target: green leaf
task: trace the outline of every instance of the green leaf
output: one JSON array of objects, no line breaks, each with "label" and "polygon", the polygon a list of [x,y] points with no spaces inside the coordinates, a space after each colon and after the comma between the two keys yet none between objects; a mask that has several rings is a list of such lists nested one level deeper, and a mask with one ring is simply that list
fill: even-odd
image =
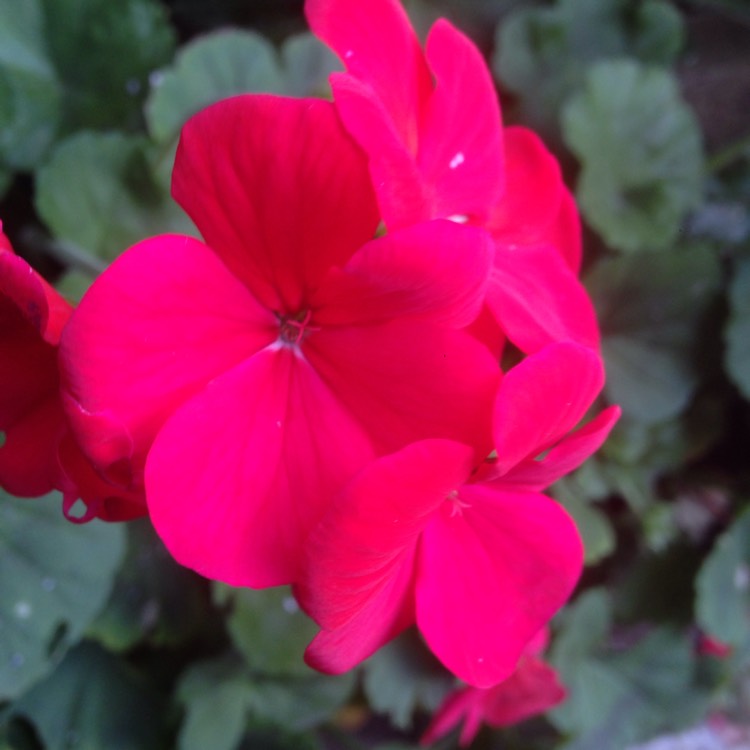
[{"label": "green leaf", "polygon": [[386,713],[395,726],[403,729],[411,727],[413,711],[419,706],[435,711],[446,695],[455,685],[455,680],[426,648],[412,628],[381,649],[365,662],[363,687],[371,707],[376,711]]},{"label": "green leaf", "polygon": [[82,750],[158,750],[163,747],[163,700],[149,685],[129,670],[115,657],[91,643],[82,643],[68,654],[66,658],[49,678],[36,686],[13,706],[14,713],[26,717],[33,722],[47,750],[67,750],[72,747]]},{"label": "green leaf", "polygon": [[188,118],[210,104],[227,97],[250,92],[284,92],[285,84],[274,47],[263,37],[251,31],[228,30],[211,33],[184,46],[178,54],[173,67],[165,70],[152,78],[153,87],[146,105],[146,116],[150,133],[156,142],[165,143],[173,141]]},{"label": "green leaf", "polygon": [[304,650],[318,631],[318,627],[300,609],[287,586],[259,591],[248,589],[236,589],[220,584],[214,584],[214,595],[217,603],[230,606],[231,610],[226,622],[232,640],[252,670],[270,675],[283,675],[308,676],[313,672],[303,661]]},{"label": "green leaf", "polygon": [[614,530],[606,515],[581,496],[576,493],[571,481],[566,483],[562,480],[554,487],[554,494],[563,504],[574,520],[583,541],[585,552],[585,563],[590,566],[597,563],[614,552],[616,541]]},{"label": "green leaf", "polygon": [[0,644],[0,699],[16,697],[47,673],[66,650],[79,639],[108,596],[124,550],[123,528],[96,522],[81,526],[72,524],[62,516],[60,496],[56,494],[33,500],[19,500],[0,493],[0,556],[3,562],[0,577],[0,623],[3,629]]},{"label": "green leaf", "polygon": [[750,617],[750,508],[747,508],[737,519],[728,530],[721,535],[703,565],[696,579],[696,618],[700,625],[708,634],[737,648],[742,648],[750,645],[750,635],[747,630]]},{"label": "green leaf", "polygon": [[555,130],[558,112],[565,100],[582,84],[586,70],[593,62],[632,54],[645,62],[670,63],[682,45],[683,33],[681,16],[671,4],[660,0],[649,0],[635,4],[622,0],[560,0],[555,7],[523,8],[510,14],[505,22],[498,27],[492,65],[495,72],[505,85],[520,96],[523,120],[545,131]]},{"label": "green leaf", "polygon": [[342,68],[338,58],[319,40],[312,33],[304,32],[290,37],[284,41],[281,50],[281,56],[285,78],[284,93],[290,96],[302,97],[314,95],[324,96],[331,94],[327,79],[331,73]]},{"label": "green leaf", "polygon": [[128,547],[125,561],[118,574],[107,605],[92,624],[87,633],[90,638],[95,638],[111,650],[124,650],[144,641],[155,646],[177,646],[197,634],[204,625],[207,618],[208,599],[203,581],[190,571],[174,562],[147,520],[130,522],[127,526]]},{"label": "green leaf", "polygon": [[0,164],[18,170],[32,169],[41,161],[56,136],[60,117],[61,93],[54,69],[49,59],[44,33],[44,18],[39,0],[0,0]]},{"label": "green leaf", "polygon": [[564,750],[617,750],[664,730],[675,728],[691,718],[691,712],[696,710],[698,696],[691,691],[693,671],[692,649],[689,639],[669,629],[656,629],[627,649],[616,651],[606,641],[610,626],[610,599],[600,590],[593,590],[581,597],[562,619],[562,628],[553,646],[551,658],[569,692],[567,701],[550,713],[549,717],[560,730],[574,736]]},{"label": "green leaf", "polygon": [[83,128],[98,129],[116,128],[130,130],[141,127],[142,118],[141,110],[148,87],[149,73],[171,61],[174,52],[175,34],[169,23],[166,8],[156,0],[120,0],[116,3],[106,0],[43,0],[49,52],[64,91],[63,99],[64,127],[67,132]]},{"label": "green leaf", "polygon": [[687,407],[706,366],[705,348],[700,340],[700,332],[715,302],[720,283],[720,267],[716,256],[707,248],[692,247],[659,254],[624,256],[600,262],[586,281],[598,312],[603,336],[602,349],[607,369],[606,397],[609,402],[620,404],[626,418],[649,424],[665,421],[677,415]]},{"label": "green leaf", "polygon": [[665,248],[676,239],[684,215],[700,201],[703,182],[703,157],[700,131],[694,115],[682,101],[675,78],[662,69],[642,67],[629,59],[595,64],[587,75],[584,90],[566,104],[562,120],[565,141],[580,160],[582,168],[577,188],[579,204],[586,219],[613,248],[625,251]]},{"label": "green leaf", "polygon": [[[63,141],[57,146],[50,159],[37,173],[36,208],[52,233],[61,240],[71,243],[86,252],[110,261],[131,245],[149,236],[169,232],[195,234],[191,223],[154,177],[150,161],[152,155],[144,138],[113,133],[109,134],[82,132]],[[69,189],[74,183],[76,190]]]},{"label": "green leaf", "polygon": [[736,265],[729,290],[729,299],[730,313],[724,334],[726,346],[725,357],[725,367],[728,375],[746,398],[750,400],[750,336],[750,258],[743,258]]}]

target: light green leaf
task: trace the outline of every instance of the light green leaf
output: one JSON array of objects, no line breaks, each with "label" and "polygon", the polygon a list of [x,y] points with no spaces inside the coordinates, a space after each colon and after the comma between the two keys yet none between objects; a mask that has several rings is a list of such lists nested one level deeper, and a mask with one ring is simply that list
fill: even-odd
[{"label": "light green leaf", "polygon": [[607,369],[606,397],[610,403],[620,404],[626,418],[649,424],[664,421],[677,415],[687,407],[707,364],[702,354],[699,333],[715,301],[720,282],[720,269],[717,258],[709,249],[694,247],[664,253],[623,256],[601,262],[586,281],[598,312],[603,336],[602,349]]},{"label": "light green leaf", "polygon": [[204,581],[187,569],[177,564],[169,554],[148,521],[140,520],[126,524],[128,546],[125,561],[116,578],[114,588],[106,605],[87,632],[88,637],[97,639],[111,650],[124,650],[144,641],[155,646],[176,646],[198,633],[207,619],[208,598]]},{"label": "light green leaf", "polygon": [[152,89],[146,105],[146,116],[150,133],[156,142],[169,143],[176,138],[182,126],[189,117],[210,104],[227,97],[250,92],[269,92],[284,93],[286,85],[274,47],[263,37],[251,31],[227,30],[208,34],[184,46],[177,56],[173,67],[164,70],[152,77]]},{"label": "light green leaf", "polygon": [[305,32],[289,37],[283,44],[281,50],[281,57],[286,81],[284,87],[286,95],[301,97],[315,95],[325,96],[330,94],[328,78],[331,73],[342,68],[338,58],[319,40],[312,33]]},{"label": "light green leaf", "polygon": [[696,617],[700,625],[708,634],[737,648],[742,648],[750,645],[750,633],[747,628],[750,617],[750,509],[746,509],[727,531],[723,533],[706,559],[696,579]]},{"label": "light green leaf", "polygon": [[554,7],[522,8],[510,14],[497,29],[493,70],[505,85],[520,96],[523,120],[547,132],[555,130],[558,112],[564,102],[582,83],[586,70],[593,62],[632,54],[645,62],[670,63],[682,45],[683,33],[681,16],[671,4],[660,0],[647,0],[634,5],[626,0],[560,0]]},{"label": "light green leaf", "polygon": [[61,93],[54,69],[49,59],[44,30],[45,26],[42,8],[38,0],[0,0],[0,164],[18,170],[27,170],[36,166],[42,159],[52,143],[57,131],[60,117]]},{"label": "light green leaf", "polygon": [[288,587],[280,587],[259,591],[248,589],[236,589],[217,583],[213,589],[216,602],[230,607],[230,613],[227,619],[227,627],[234,643],[252,670],[269,675],[284,675],[309,676],[313,672],[303,661],[304,650],[318,631],[317,625],[302,612]]},{"label": "light green leaf", "polygon": [[728,375],[740,390],[746,399],[750,399],[750,258],[744,258],[737,263],[729,291],[730,316],[725,329],[726,350],[725,355],[725,367]]},{"label": "light green leaf", "polygon": [[406,632],[377,652],[364,663],[364,677],[363,688],[370,704],[375,711],[386,713],[396,727],[407,728],[411,726],[413,713],[418,706],[433,710],[437,709],[445,696],[455,685],[454,679],[427,649],[413,629]]},{"label": "light green leaf", "polygon": [[700,130],[692,113],[681,99],[676,80],[663,69],[643,67],[629,59],[595,64],[587,75],[584,90],[566,104],[562,117],[563,133],[566,143],[580,160],[582,168],[576,192],[585,218],[613,248],[625,251],[663,249],[675,240],[685,213],[700,202],[703,180],[703,158]]},{"label": "light green leaf", "polygon": [[562,629],[551,652],[551,662],[560,672],[562,680],[569,690],[568,700],[548,715],[559,729],[574,736],[564,750],[618,750],[661,731],[680,726],[695,708],[697,697],[691,692],[692,672],[692,648],[688,639],[668,629],[656,629],[629,648],[617,651],[608,646],[605,639],[609,631],[609,598],[599,590],[593,590],[580,598],[563,619]]},{"label": "light green leaf", "polygon": [[68,750],[72,747],[81,750],[158,750],[163,747],[164,702],[158,694],[110,654],[90,643],[84,642],[69,653],[57,670],[15,704],[12,711],[33,722],[47,750]]},{"label": "light green leaf", "polygon": [[16,697],[48,672],[71,645],[77,642],[108,596],[124,551],[123,528],[95,521],[83,526],[71,524],[62,515],[60,496],[55,493],[40,499],[24,500],[12,498],[0,492],[0,627],[2,631],[0,642],[0,699]]},{"label": "light green leaf", "polygon": [[[150,161],[151,155],[145,139],[116,133],[104,134],[82,132],[59,143],[49,160],[37,173],[36,208],[52,233],[60,240],[71,243],[86,252],[110,261],[131,245],[149,236],[169,232],[193,234],[195,230],[188,219],[153,176]],[[74,183],[76,190],[69,189]]]},{"label": "light green leaf", "polygon": [[169,23],[166,8],[156,0],[120,0],[116,3],[106,0],[42,0],[45,15],[48,49],[64,91],[62,102],[65,132],[84,128],[99,129],[113,128],[132,130],[140,127],[142,122],[142,107],[148,87],[149,73],[170,61],[174,52],[175,34]]},{"label": "light green leaf", "polygon": [[616,540],[614,530],[607,516],[575,491],[571,484],[563,480],[554,487],[554,494],[563,504],[572,517],[583,541],[585,552],[585,564],[590,565],[596,564],[614,551]]}]

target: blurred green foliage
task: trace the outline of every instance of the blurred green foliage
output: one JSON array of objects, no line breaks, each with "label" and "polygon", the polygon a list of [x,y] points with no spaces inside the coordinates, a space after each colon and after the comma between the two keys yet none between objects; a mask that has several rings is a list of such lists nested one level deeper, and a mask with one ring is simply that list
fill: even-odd
[{"label": "blurred green foliage", "polygon": [[[586,223],[585,279],[600,315],[608,379],[603,401],[623,406],[623,418],[601,453],[551,490],[577,520],[586,546],[587,571],[577,596],[555,623],[551,658],[569,689],[569,700],[549,716],[503,733],[482,731],[477,748],[617,750],[731,705],[733,720],[750,722],[747,707],[731,699],[750,678],[750,461],[750,113],[730,111],[738,143],[708,138],[715,112],[693,112],[692,64],[723,69],[720,34],[746,29],[747,65],[750,61],[750,10],[741,0],[411,0],[407,5],[421,30],[442,12],[475,35],[497,78],[506,122],[536,127],[558,153]],[[412,633],[406,633],[349,676],[319,676],[303,664],[303,649],[315,631],[286,590],[251,592],[210,585],[172,561],[147,523],[74,526],[63,519],[55,496],[25,502],[2,495],[0,504],[0,747],[4,750],[178,748],[182,750],[415,748],[420,728],[455,683]],[[95,275],[129,245],[157,232],[195,232],[169,195],[169,178],[179,129],[190,114],[223,97],[244,92],[323,96],[336,61],[304,28],[300,2],[164,0],[0,0],[0,217],[17,250],[37,263],[70,298],[79,298]],[[721,639],[733,648],[723,660],[699,653],[700,633]],[[699,46],[705,24],[720,42],[704,53]],[[439,743],[441,750],[456,747],[455,735]]]}]

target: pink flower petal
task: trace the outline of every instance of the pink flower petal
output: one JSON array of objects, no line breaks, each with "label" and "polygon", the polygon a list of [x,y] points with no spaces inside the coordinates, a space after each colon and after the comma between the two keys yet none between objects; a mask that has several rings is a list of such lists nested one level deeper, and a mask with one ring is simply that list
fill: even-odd
[{"label": "pink flower petal", "polygon": [[538,136],[528,129],[516,126],[505,129],[503,135],[506,158],[506,179],[505,192],[495,204],[487,228],[499,242],[509,244],[539,243],[553,224],[559,212],[564,188],[559,165]]},{"label": "pink flower petal", "polygon": [[208,247],[188,237],[162,236],[139,243],[121,256],[91,287],[68,324],[60,344],[66,409],[80,446],[101,471],[116,470],[120,482],[139,484],[146,453],[165,419],[182,403],[204,387],[206,383],[276,339],[279,325],[271,313],[262,308]]},{"label": "pink flower petal", "polygon": [[442,18],[431,29],[426,46],[426,56],[436,82],[421,128],[418,157],[418,164],[425,180],[433,188],[435,204],[433,217],[464,215],[482,220],[501,196],[504,186],[503,144],[499,106],[493,82],[484,59],[472,42]]},{"label": "pink flower petal", "polygon": [[597,353],[585,347],[568,342],[550,345],[525,359],[507,373],[498,391],[493,418],[495,446],[498,456],[495,466],[498,475],[502,475],[525,459],[534,459],[556,443],[580,421],[603,386],[604,372],[601,359]]},{"label": "pink flower petal", "polygon": [[619,407],[613,406],[606,409],[585,425],[563,439],[541,459],[525,459],[508,471],[501,479],[503,486],[517,490],[539,491],[544,489],[579,466],[603,444],[620,415],[621,411]]},{"label": "pink flower petal", "polygon": [[574,199],[569,190],[564,189],[562,195],[558,213],[552,225],[548,228],[546,234],[539,240],[544,244],[548,244],[554,247],[560,252],[561,256],[573,273],[577,275],[579,273],[582,259],[582,232],[580,216]]},{"label": "pink flower petal", "polygon": [[375,0],[365,3],[348,0],[306,0],[305,11],[311,30],[337,53],[346,66],[349,75],[367,84],[383,104],[403,143],[412,154],[416,153],[417,133],[424,103],[432,89],[432,81],[417,37],[399,0]]},{"label": "pink flower petal", "polygon": [[483,303],[495,247],[484,231],[441,220],[421,224],[391,233],[369,243],[357,252],[342,271],[330,274],[314,297],[312,305],[321,309],[315,320],[324,325],[381,323],[394,319],[424,317],[433,322],[460,328],[468,325],[476,319]]},{"label": "pink flower petal", "polygon": [[169,419],[159,433],[150,452],[146,467],[146,487],[149,509],[155,528],[177,561],[206,576],[235,585],[262,587],[293,582],[298,578],[304,540],[337,492],[372,456],[370,445],[361,431],[311,366],[291,348],[269,347],[207,385]]},{"label": "pink flower petal", "polygon": [[585,289],[556,250],[549,246],[510,246],[498,244],[487,297],[488,304],[511,341],[524,352],[531,353],[555,341],[571,340],[592,348],[599,348],[599,335],[594,309]]},{"label": "pink flower petal", "polygon": [[468,683],[477,687],[489,687],[511,675],[528,643],[568,598],[576,583],[582,567],[583,549],[574,524],[562,507],[542,494],[501,492],[483,485],[467,485],[460,489],[458,511],[447,503],[426,527],[422,535],[418,576],[416,584],[417,623],[430,648],[449,670]]},{"label": "pink flower petal", "polygon": [[369,465],[352,480],[308,539],[304,576],[297,592],[300,604],[324,629],[308,649],[308,663],[325,671],[341,672],[354,666],[413,622],[413,594],[414,560],[419,536],[432,515],[445,501],[446,497],[470,475],[474,458],[471,448],[451,441],[429,440],[410,445]]},{"label": "pink flower petal", "polygon": [[420,321],[396,320],[385,324],[358,328],[324,329],[310,336],[303,346],[306,355],[326,383],[371,437],[379,453],[390,453],[418,440],[429,438],[447,438],[475,446],[480,453],[490,451],[491,440],[488,434],[488,415],[500,375],[497,361],[487,349],[465,332],[448,330]]},{"label": "pink flower petal", "polygon": [[172,188],[174,196],[194,221],[209,245],[268,309],[295,314],[303,307],[307,295],[333,265],[343,265],[360,246],[374,235],[379,218],[364,156],[347,136],[331,103],[320,100],[248,95],[221,101],[194,116],[183,129],[174,167]]}]

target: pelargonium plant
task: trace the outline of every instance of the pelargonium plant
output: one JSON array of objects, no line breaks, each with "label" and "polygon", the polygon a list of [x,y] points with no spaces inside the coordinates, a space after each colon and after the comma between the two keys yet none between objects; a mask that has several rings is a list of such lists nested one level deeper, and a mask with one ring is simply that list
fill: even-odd
[{"label": "pelargonium plant", "polygon": [[[555,160],[537,136],[522,127],[504,127],[490,73],[473,43],[446,20],[434,24],[423,50],[398,0],[307,0],[309,26],[340,58],[346,70],[331,77],[333,100],[243,94],[197,113],[183,128],[172,174],[172,195],[197,226],[204,240],[173,234],[153,236],[127,249],[94,283],[75,311],[3,242],[1,253],[2,377],[0,476],[3,486],[21,496],[63,490],[65,512],[74,520],[120,521],[146,514],[175,560],[206,577],[240,587],[292,586],[299,603],[321,628],[305,654],[309,665],[326,672],[346,672],[414,623],[437,658],[468,686],[442,709],[426,738],[435,738],[465,714],[467,743],[481,721],[510,724],[561,700],[564,691],[539,656],[547,625],[574,589],[583,565],[582,543],[570,515],[542,491],[598,450],[620,413],[612,406],[579,427],[604,384],[593,306],[580,282],[581,236],[576,208]],[[516,707],[495,708],[500,696]]]}]

